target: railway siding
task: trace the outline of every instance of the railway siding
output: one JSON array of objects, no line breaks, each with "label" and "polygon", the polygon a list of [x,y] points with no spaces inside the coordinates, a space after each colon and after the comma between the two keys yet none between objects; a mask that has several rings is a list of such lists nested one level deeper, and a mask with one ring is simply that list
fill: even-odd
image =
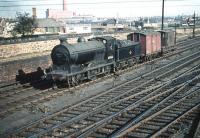
[{"label": "railway siding", "polygon": [[[27,136],[36,134],[40,135],[44,133],[42,126],[44,126],[51,129],[46,129],[46,131],[52,129],[52,127],[55,129],[55,124],[60,124],[57,126],[61,126],[62,123],[61,124],[58,122],[62,122],[62,120],[63,116],[65,119],[63,120],[69,120],[68,123],[64,122],[66,123],[64,124],[68,124],[70,120],[72,124],[73,120],[76,120],[82,116],[82,117],[88,113],[90,113],[91,112],[86,112],[86,114],[78,115],[84,111],[91,110],[91,108],[94,110],[96,110],[103,107],[104,106],[99,106],[99,108],[98,109],[99,102],[96,101],[102,101],[100,102],[107,101],[108,101],[108,98],[111,97],[111,101],[109,102],[117,100],[116,99],[112,99],[112,98],[116,96],[112,94],[117,94],[118,96],[120,92],[124,94],[120,95],[121,97],[126,96],[124,95],[129,93],[124,93],[124,91],[131,91],[132,86],[137,86],[140,84],[145,84],[143,83],[149,80],[150,81],[152,82],[148,84],[147,85],[144,89],[137,90],[140,91],[147,89],[145,88],[152,86],[154,83],[155,85],[155,75],[162,74],[164,73],[166,76],[166,72],[169,73],[168,71],[174,72],[175,74],[175,70],[178,70],[184,66],[180,66],[179,66],[186,61],[190,62],[189,61],[191,57],[191,61],[190,61],[192,64],[192,57],[194,61],[198,61],[198,56],[197,58],[198,53],[196,53],[191,56],[186,57],[175,62],[171,64],[164,66],[166,67],[164,71],[164,67],[156,70],[146,75],[143,75],[143,76],[139,82],[138,79],[134,80],[133,80],[122,85],[124,87],[118,86],[119,91],[112,92],[112,90],[108,92],[106,92],[108,95],[103,96],[103,94],[101,94],[102,99],[98,96],[97,95],[96,99],[90,99],[89,103],[87,102],[83,103],[86,105],[84,106],[80,104],[79,107],[81,108],[73,107],[71,111],[69,110],[63,111],[56,116],[46,120],[42,121],[41,124],[34,125],[34,129],[32,128],[28,129],[28,128],[19,135],[20,136]],[[188,64],[189,63],[185,63],[186,68]],[[61,119],[57,120],[57,116],[59,119],[61,116]],[[180,68],[175,68],[177,65]],[[137,83],[132,83],[135,81]],[[169,76],[168,74],[166,77]],[[68,116],[67,118],[64,117]],[[151,81],[152,77],[153,79]],[[117,90],[116,87],[115,90]],[[85,107],[87,108],[82,108]]]},{"label": "railway siding", "polygon": [[[67,90],[63,91],[56,92],[52,91],[45,92],[47,91],[42,91],[34,93],[34,95],[32,96],[27,97],[22,99],[20,100],[23,101],[23,99],[24,99],[24,102],[19,102],[21,103],[16,104],[14,103],[18,103],[17,102],[16,100],[11,103],[10,102],[6,108],[7,110],[0,113],[1,115],[4,114],[4,116],[8,113],[12,113],[9,111],[13,111],[17,108],[28,107],[32,108],[31,105],[31,104],[35,106],[36,105],[38,104],[36,103],[46,102],[44,101],[49,100],[61,94],[61,95],[67,92],[69,90],[65,91]],[[156,72],[157,74],[158,69],[156,70],[155,70],[153,74],[150,76],[154,76]],[[15,107],[14,108],[12,107],[11,109],[12,103],[15,104]],[[31,101],[29,102],[28,98],[31,98]],[[189,63],[192,61],[188,61],[185,63]],[[146,75],[141,76],[144,78],[145,76]],[[40,96],[40,98],[37,98],[37,96]],[[170,73],[170,68],[168,69],[169,71]],[[158,75],[156,79],[158,80]],[[9,96],[13,94],[8,94]],[[48,94],[49,94],[48,96],[44,96]],[[182,68],[182,66],[178,67],[181,68]],[[166,66],[172,65],[170,64]],[[122,73],[125,71],[120,72]],[[165,74],[167,73],[166,71]],[[140,83],[142,83],[141,81]],[[90,84],[89,82],[88,84]],[[197,58],[198,60],[198,57]]]},{"label": "railway siding", "polygon": [[[136,124],[131,126],[131,127],[126,130],[120,134],[121,133],[112,134],[111,138],[112,137],[116,137],[115,136],[118,135],[117,137],[121,137],[121,136],[125,137],[130,136],[155,136],[160,137],[165,136],[169,137],[178,131],[180,128],[176,127],[177,130],[173,131],[171,130],[175,128],[168,129],[175,123],[181,121],[183,124],[185,120],[180,120],[187,116],[190,118],[186,121],[188,121],[198,113],[198,108],[200,107],[199,98],[199,89],[197,92],[197,90],[192,92],[183,98],[179,100],[178,100],[172,104],[149,116],[143,120]],[[153,128],[151,127],[153,122],[160,122],[160,124],[156,127]],[[190,117],[187,115],[191,113],[191,112],[193,113],[192,117]],[[125,134],[127,136],[122,136]],[[168,131],[167,133],[164,131]],[[140,130],[144,129],[143,130],[143,131]]]},{"label": "railway siding", "polygon": [[[124,101],[119,101],[114,104],[109,108],[107,109],[105,108],[93,115],[87,117],[86,119],[82,120],[78,123],[76,123],[76,129],[79,129],[75,132],[73,132],[70,128],[72,129],[75,124],[71,126],[67,127],[66,126],[61,129],[54,131],[50,134],[46,135],[53,136],[59,133],[60,132],[64,132],[60,135],[63,136],[73,136],[77,137],[80,133],[82,135],[78,136],[80,137],[84,136],[90,132],[92,132],[97,128],[102,125],[109,122],[111,120],[115,123],[113,124],[108,124],[108,126],[114,126],[109,129],[107,127],[107,134],[106,132],[104,136],[109,135],[109,131],[111,133],[114,128],[116,129],[120,124],[129,120],[132,114],[134,118],[139,119],[143,118],[141,117],[148,116],[143,113],[147,109],[146,114],[147,114],[154,108],[158,106],[159,105],[154,103],[161,101],[162,102],[158,104],[160,104],[171,98],[176,94],[174,93],[180,92],[180,90],[182,90],[180,85],[176,86],[173,87],[175,88],[167,88],[170,87],[166,85],[165,87],[157,88],[159,89],[152,91],[154,92],[146,96],[142,95],[138,96],[137,98],[141,100],[135,101],[128,99]],[[86,128],[87,129],[79,130],[82,126],[81,127],[81,123],[85,122],[85,125],[87,121],[91,121],[90,126],[86,127]],[[118,116],[119,114],[118,120],[115,121],[114,116]],[[100,117],[104,115],[107,115],[107,117]],[[129,113],[123,113],[127,111],[127,109]],[[170,94],[166,99],[165,97]],[[148,101],[151,104],[147,104]],[[130,106],[127,106],[129,102]],[[136,109],[133,112],[132,109]],[[157,93],[160,91],[160,94]],[[141,115],[142,116],[137,116],[137,115]],[[70,130],[69,132],[66,130]],[[85,133],[81,133],[85,131]],[[164,100],[161,99],[165,98]],[[129,119],[125,118],[128,117]],[[137,122],[136,119],[135,122]]]},{"label": "railway siding", "polygon": [[[129,81],[125,83],[118,86],[112,85],[116,87],[115,88],[105,92],[101,93],[100,95],[92,96],[86,100],[75,105],[70,107],[64,107],[61,111],[43,118],[20,129],[15,132],[13,132],[13,136],[29,136],[58,135],[63,128],[70,126],[75,129],[70,130],[72,136],[74,135],[73,132],[82,132],[88,129],[88,127],[84,128],[84,126],[88,123],[82,119],[86,118],[90,118],[94,121],[108,116],[120,110],[125,108],[132,103],[143,100],[151,99],[153,95],[146,97],[145,94],[148,94],[158,90],[170,82],[173,82],[174,89],[167,88],[171,91],[163,90],[166,94],[181,88],[183,83],[185,83],[184,77],[188,79],[192,79],[196,75],[199,73],[187,74],[198,68],[199,62],[199,56],[198,50],[191,50],[195,44],[192,45],[188,48],[183,50],[188,51],[194,55],[186,56],[175,62],[166,64],[159,64],[159,60],[167,58],[167,56],[156,60],[152,62],[152,71],[144,73],[135,78],[134,80],[128,79]],[[47,92],[45,91],[39,91],[32,95],[27,97],[25,96],[26,99],[21,98],[19,103],[17,99],[10,103],[6,103],[7,107],[8,107],[6,112],[2,111],[2,116],[8,115],[16,111],[27,107],[30,105],[36,106],[46,102],[64,94],[69,91],[82,88],[89,85],[102,80],[103,79],[99,79],[79,86],[77,87],[59,91],[55,91],[51,90]],[[97,112],[108,109],[117,105],[123,102],[117,109],[111,108],[107,114],[102,114],[99,116],[95,116]],[[15,96],[15,92],[6,94],[2,93],[2,98],[5,96],[9,96],[8,99]],[[119,71],[119,75],[129,70],[129,69]],[[183,57],[184,54],[180,54],[175,57]],[[80,126],[79,121],[82,121],[81,126],[82,124],[83,130]],[[138,67],[138,65],[135,67],[131,67],[130,69],[134,69]],[[156,67],[153,67],[153,63],[157,64]],[[105,77],[106,78],[113,77],[112,75]],[[176,77],[177,81],[171,81]],[[168,54],[168,59],[170,62],[170,57]],[[133,86],[138,86],[134,90]],[[94,128],[90,124],[89,128]],[[21,93],[19,90],[16,94]],[[45,129],[47,131],[42,131]],[[182,77],[179,76],[182,74]],[[81,131],[77,130],[81,129]],[[66,132],[63,134],[67,134]],[[12,133],[12,131],[9,132]]]}]

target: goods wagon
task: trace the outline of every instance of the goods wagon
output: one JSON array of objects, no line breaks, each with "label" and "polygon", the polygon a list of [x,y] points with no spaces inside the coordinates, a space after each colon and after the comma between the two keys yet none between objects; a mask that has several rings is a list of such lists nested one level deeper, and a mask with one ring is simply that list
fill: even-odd
[{"label": "goods wagon", "polygon": [[144,61],[145,60],[151,58],[155,56],[159,56],[161,52],[161,34],[157,32],[135,32],[130,34],[127,36],[127,40],[128,39],[135,42],[139,42],[141,46],[141,55]]},{"label": "goods wagon", "polygon": [[174,44],[175,46],[175,35],[174,31],[170,30],[161,30],[157,31],[161,34],[161,38],[162,52],[165,52],[170,49],[173,48]]}]

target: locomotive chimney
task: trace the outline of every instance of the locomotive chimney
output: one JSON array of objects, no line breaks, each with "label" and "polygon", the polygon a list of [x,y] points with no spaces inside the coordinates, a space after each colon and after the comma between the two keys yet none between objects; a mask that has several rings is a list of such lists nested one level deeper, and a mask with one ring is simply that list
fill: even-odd
[{"label": "locomotive chimney", "polygon": [[78,43],[81,42],[86,42],[86,39],[83,37],[78,37],[77,41]]},{"label": "locomotive chimney", "polygon": [[67,38],[65,37],[60,37],[59,40],[60,40],[60,44],[63,45],[67,44],[68,42],[67,43]]},{"label": "locomotive chimney", "polygon": [[67,1],[65,0],[63,0],[63,11],[66,11],[67,9]]}]

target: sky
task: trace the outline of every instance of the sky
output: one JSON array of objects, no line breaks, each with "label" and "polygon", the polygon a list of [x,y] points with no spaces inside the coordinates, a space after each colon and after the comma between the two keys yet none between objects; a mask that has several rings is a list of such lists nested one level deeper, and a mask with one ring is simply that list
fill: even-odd
[{"label": "sky", "polygon": [[[99,17],[133,17],[156,16],[161,16],[162,6],[162,0],[67,0],[68,6],[67,4],[67,9],[75,12],[78,14],[93,15]],[[64,0],[0,0],[0,16],[7,17],[15,17],[17,11],[18,12],[29,12],[32,16],[32,7],[36,7],[37,11],[37,17],[40,18],[45,18],[45,13],[46,9],[50,8],[51,9],[62,9],[62,1]],[[200,0],[165,0],[165,16],[188,15],[194,14],[194,10],[199,16],[200,12]]]}]

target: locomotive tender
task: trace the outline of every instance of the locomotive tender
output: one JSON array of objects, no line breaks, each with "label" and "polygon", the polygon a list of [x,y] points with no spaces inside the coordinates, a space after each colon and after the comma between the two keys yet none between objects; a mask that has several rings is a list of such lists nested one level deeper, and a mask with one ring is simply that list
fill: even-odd
[{"label": "locomotive tender", "polygon": [[54,47],[51,53],[52,63],[53,61],[52,71],[47,74],[47,78],[49,78],[57,82],[64,82],[70,86],[78,85],[81,81],[89,79],[90,80],[94,79],[98,76],[105,75],[128,66],[132,66],[134,63],[139,62],[141,54],[141,47],[139,42],[133,42],[129,40],[118,40],[112,37],[108,36],[100,37],[93,38],[86,42],[81,42],[74,44],[68,44],[65,40],[61,40],[60,44]]}]

